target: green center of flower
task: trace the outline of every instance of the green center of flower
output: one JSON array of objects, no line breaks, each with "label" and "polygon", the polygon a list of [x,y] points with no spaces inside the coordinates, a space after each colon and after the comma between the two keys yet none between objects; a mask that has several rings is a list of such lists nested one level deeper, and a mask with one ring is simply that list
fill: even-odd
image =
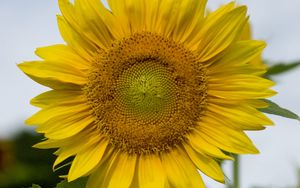
[{"label": "green center of flower", "polygon": [[136,116],[136,118],[148,119],[149,120],[157,118],[162,115],[165,110],[173,104],[172,100],[174,100],[174,85],[170,79],[170,76],[166,69],[158,62],[154,60],[149,59],[145,62],[141,62],[132,66],[128,69],[123,72],[119,79],[117,83],[117,92],[120,101],[120,105],[124,106],[125,110]]},{"label": "green center of flower", "polygon": [[184,142],[187,134],[196,126],[202,114],[205,110],[207,85],[206,82],[206,70],[201,63],[197,61],[197,56],[190,52],[183,46],[171,40],[155,34],[147,32],[142,32],[123,39],[114,43],[111,48],[106,51],[99,50],[89,74],[89,81],[84,90],[87,97],[96,120],[96,124],[101,133],[108,137],[112,146],[124,152],[141,154],[145,153],[162,152],[179,145]]}]

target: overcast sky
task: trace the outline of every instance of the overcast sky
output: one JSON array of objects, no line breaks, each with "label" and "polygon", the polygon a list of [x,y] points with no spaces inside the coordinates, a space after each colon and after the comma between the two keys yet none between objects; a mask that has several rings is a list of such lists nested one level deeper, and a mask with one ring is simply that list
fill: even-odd
[{"label": "overcast sky", "polygon": [[[26,60],[38,59],[33,53],[36,47],[49,45],[63,42],[60,37],[56,23],[56,15],[59,11],[56,0],[0,0],[0,84],[1,88],[0,93],[0,138],[6,138],[14,134],[20,129],[25,128],[23,121],[37,110],[29,105],[29,99],[47,89],[37,84],[36,84],[19,71],[16,64]],[[270,116],[276,123],[276,127],[270,127],[263,131],[248,133],[261,151],[261,155],[251,155],[243,156],[242,161],[242,188],[251,188],[251,186],[258,185],[264,187],[277,187],[295,186],[297,182],[296,173],[296,166],[300,166],[300,123],[296,121]],[[296,60],[300,60],[300,0],[249,0],[239,3],[248,5],[250,18],[254,28],[254,34],[256,39],[262,39],[267,41],[268,46],[264,54],[265,59],[275,62],[287,62]],[[299,85],[300,73],[300,68],[287,74],[276,78],[278,85],[274,88],[280,93],[272,99],[282,105],[300,114],[300,89]],[[209,7],[215,8],[219,5],[230,1],[226,0],[210,0]],[[205,178],[208,187],[215,188],[223,188],[224,186]],[[227,177],[231,177],[230,165],[228,162],[224,167]]]}]

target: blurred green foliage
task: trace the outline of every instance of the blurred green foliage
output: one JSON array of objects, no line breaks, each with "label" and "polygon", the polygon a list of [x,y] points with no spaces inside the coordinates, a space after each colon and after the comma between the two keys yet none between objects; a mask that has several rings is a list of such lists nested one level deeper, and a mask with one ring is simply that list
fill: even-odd
[{"label": "blurred green foliage", "polygon": [[287,63],[278,63],[269,67],[267,72],[266,75],[268,77],[278,75],[284,73],[285,73],[298,67],[299,65],[300,67],[300,62],[298,61],[299,62]]},{"label": "blurred green foliage", "polygon": [[[279,105],[274,102],[270,100],[264,99],[265,102],[269,104],[270,105],[266,108],[264,108],[258,109],[262,112],[279,116],[292,119],[300,120],[299,116],[295,113],[285,108],[280,107]],[[269,79],[271,79],[271,77],[279,75],[285,73],[294,69],[300,66],[300,61],[296,61],[298,62],[288,63],[279,63],[269,66],[267,71],[264,76]]]},{"label": "blurred green foliage", "polygon": [[[40,135],[34,134],[30,132],[22,132],[13,139],[8,141],[0,141],[0,188],[9,188],[28,187],[33,186],[32,183],[39,185],[44,188],[55,187],[57,183],[61,181],[57,173],[52,172],[52,165],[56,157],[52,154],[55,150],[44,150],[33,148],[31,146],[39,142],[40,142],[43,137]],[[60,174],[63,172],[59,172]]]},{"label": "blurred green foliage", "polygon": [[71,182],[67,182],[66,180],[63,181],[58,184],[57,184],[56,188],[84,188],[87,182],[87,178],[80,178],[76,180]]},{"label": "blurred green foliage", "polygon": [[294,113],[287,109],[281,107],[275,103],[270,100],[266,99],[262,100],[267,103],[268,103],[269,106],[266,108],[264,108],[258,109],[262,112],[275,115],[281,116],[287,118],[294,119],[300,121],[300,119],[298,115]]}]

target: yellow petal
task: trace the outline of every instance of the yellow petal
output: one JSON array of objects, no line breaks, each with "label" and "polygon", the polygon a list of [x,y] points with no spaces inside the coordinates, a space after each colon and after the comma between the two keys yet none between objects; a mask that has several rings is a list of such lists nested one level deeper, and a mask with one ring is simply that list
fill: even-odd
[{"label": "yellow petal", "polygon": [[[101,6],[102,2],[98,0],[98,2],[94,1],[95,5],[91,4],[90,0],[76,0],[74,6],[76,14],[76,19],[79,20],[80,26],[80,31],[94,42],[98,47],[102,49],[106,49],[110,48],[112,43],[115,39],[112,33],[108,28],[105,21],[98,15],[103,13],[102,12],[98,12],[94,9],[96,5]],[[104,20],[109,20],[110,16]],[[86,28],[87,29],[82,29],[82,28]],[[116,29],[118,28],[113,28]]]},{"label": "yellow petal", "polygon": [[212,90],[207,93],[212,96],[221,98],[230,100],[233,99],[233,100],[238,99],[258,99],[267,98],[273,96],[277,94],[278,93],[272,90],[266,90],[262,92],[256,91],[220,91]]},{"label": "yellow petal", "polygon": [[[78,34],[66,21],[62,16],[57,16],[57,20],[59,29],[62,37],[67,44],[69,46],[79,55],[85,59],[86,59],[91,62],[92,62],[94,57],[94,53],[97,51],[97,47],[89,42],[87,39],[82,37],[82,35]],[[63,1],[67,1],[65,0],[60,0]]]},{"label": "yellow petal", "polygon": [[230,46],[237,38],[241,32],[242,29],[247,20],[246,16],[247,8],[243,6],[235,9],[231,11],[223,16],[207,30],[203,36],[197,50],[199,54],[200,61],[204,62],[210,59],[218,54]]},{"label": "yellow petal", "polygon": [[203,32],[207,32],[207,30],[213,26],[218,20],[228,13],[236,8],[236,4],[235,2],[231,2],[227,4],[219,7],[216,11],[211,12],[207,12],[207,15],[204,26],[201,31]]},{"label": "yellow petal", "polygon": [[218,70],[214,69],[215,70],[208,71],[208,76],[211,77],[225,77],[229,75],[253,75],[260,76],[266,73],[268,71],[265,68],[252,65],[253,64],[248,63],[248,64],[239,65],[235,65],[231,66],[230,65],[222,67],[223,68],[218,68]]},{"label": "yellow petal", "polygon": [[94,123],[95,121],[94,117],[90,116],[89,112],[84,114],[80,114],[80,116],[78,117],[68,117],[62,116],[58,118],[53,118],[41,125],[36,129],[37,132],[46,134],[45,135],[45,137],[55,139],[62,139],[73,136],[74,135],[78,133],[88,126]]},{"label": "yellow petal", "polygon": [[134,0],[126,0],[124,1],[125,7],[125,9],[128,19],[130,25],[129,26],[132,34],[133,33],[145,31],[146,25],[145,21],[146,13],[146,9],[148,9],[148,7],[146,7],[146,1]]},{"label": "yellow petal", "polygon": [[83,94],[81,90],[76,91],[68,90],[52,90],[43,93],[33,98],[30,102],[32,105],[37,107],[44,108],[51,105],[56,105],[60,103],[75,103],[79,101],[86,101],[85,97],[83,97]]},{"label": "yellow petal", "polygon": [[[127,12],[126,1],[127,0],[107,0],[109,6],[111,10],[116,17],[119,21],[118,23],[121,27],[125,36],[129,36],[132,32],[131,30],[132,28],[130,25],[129,13]],[[131,8],[131,11],[134,11],[134,8]]]},{"label": "yellow petal", "polygon": [[54,80],[58,81],[62,83],[69,83],[73,84],[82,85],[86,83],[87,82],[85,73],[80,71],[77,69],[71,66],[54,62],[40,62],[34,61],[36,62],[28,62],[22,63],[18,65],[21,70],[29,76],[37,77],[41,79],[48,80]]},{"label": "yellow petal", "polygon": [[[239,38],[242,40],[247,40],[252,39],[252,35],[251,26],[250,22],[247,22],[244,27],[242,33],[241,37]],[[266,65],[262,60],[261,54],[260,54],[257,56],[252,60],[251,60],[250,64],[253,65],[258,68],[262,69],[266,69],[267,67]],[[262,76],[265,72],[261,74]]]},{"label": "yellow petal", "polygon": [[77,154],[75,158],[72,163],[70,170],[68,174],[68,180],[69,182],[74,180],[87,174],[101,161],[103,155],[108,144],[108,140],[104,139],[99,142],[99,143],[94,145],[83,151]]},{"label": "yellow petal", "polygon": [[[57,154],[57,158],[54,163],[53,168],[54,169],[59,164],[68,158],[75,155],[80,152],[94,145],[99,142],[102,137],[101,137],[99,132],[95,130],[85,130],[74,136],[68,138],[62,139],[48,139],[33,146],[33,147],[41,149],[58,148],[59,146],[59,148],[55,153],[56,156]],[[86,140],[83,143],[82,140]]]},{"label": "yellow petal", "polygon": [[238,105],[232,105],[228,106],[210,103],[207,107],[208,111],[212,112],[215,116],[216,117],[218,117],[226,122],[226,118],[227,119],[238,124],[244,124],[247,122],[250,124],[271,125],[273,125],[273,122],[265,115],[253,107],[242,104]]},{"label": "yellow petal", "polygon": [[204,39],[205,35],[212,26],[215,25],[218,20],[229,12],[233,10],[235,8],[235,4],[236,3],[232,2],[226,5],[222,6],[215,11],[211,13],[210,13],[206,16],[205,20],[195,28],[194,36],[191,36],[190,39],[188,46],[190,46],[190,49],[193,51],[197,50],[198,47],[203,37]]},{"label": "yellow petal", "polygon": [[199,31],[201,27],[201,22],[203,22],[206,3],[207,3],[207,0],[202,0],[198,1],[181,1],[181,5],[179,10],[178,11],[179,13],[177,21],[175,24],[175,29],[173,34],[173,38],[177,41],[181,42],[182,43],[188,43]]},{"label": "yellow petal", "polygon": [[[92,47],[86,50],[89,50],[99,47],[104,47],[103,43],[100,42],[95,32],[93,32],[94,27],[92,27],[89,23],[90,20],[85,20],[84,17],[83,12],[78,8],[81,8],[77,5],[73,5],[69,0],[59,0],[59,7],[61,11],[62,15],[63,16],[58,16],[60,17],[64,20],[66,24],[66,28],[74,38],[72,38],[79,41],[77,42],[85,43],[87,48],[88,47]],[[78,1],[76,0],[74,4],[78,4]],[[79,37],[81,38],[75,38],[75,36]],[[59,26],[61,30],[60,24],[59,22]],[[62,38],[66,39],[64,36]],[[68,39],[66,42],[68,43]],[[63,35],[63,33],[60,34]]]},{"label": "yellow petal", "polygon": [[[82,133],[82,132],[74,136],[64,139],[59,140],[55,140],[49,143],[43,143],[43,142],[36,145],[35,146],[35,147],[40,148],[46,148],[61,147],[57,151],[56,153],[58,156],[53,165],[53,169],[59,164],[68,158],[77,154],[87,149],[92,146],[96,145],[102,138],[103,137],[98,135],[101,133],[94,134],[88,133]],[[85,143],[80,141],[85,140]],[[51,139],[48,140],[51,141]]]},{"label": "yellow petal", "polygon": [[87,4],[89,4],[90,7],[95,9],[95,14],[97,14],[100,20],[101,19],[103,21],[110,32],[115,39],[121,39],[124,35],[122,28],[119,22],[116,18],[114,14],[104,6],[102,2],[98,0],[89,0],[84,2]]},{"label": "yellow petal", "polygon": [[78,103],[80,104],[64,105],[66,104],[60,105],[56,105],[47,107],[41,110],[35,114],[25,121],[26,124],[31,125],[40,125],[44,123],[50,119],[59,115],[65,115],[66,117],[70,116],[74,116],[73,115],[81,112],[85,112],[90,110],[90,106],[89,108],[88,104],[82,103],[83,104]]},{"label": "yellow petal", "polygon": [[208,118],[215,119],[220,119],[223,123],[225,125],[229,127],[230,128],[240,130],[263,130],[265,129],[265,125],[262,125],[261,122],[253,122],[252,120],[241,118],[240,120],[232,119],[227,119],[229,118],[225,116],[227,115],[222,116],[218,116],[217,113],[208,112],[206,115]]},{"label": "yellow petal", "polygon": [[163,34],[166,37],[170,37],[176,26],[176,22],[178,18],[178,13],[180,9],[181,3],[184,1],[172,0],[165,0],[160,2],[160,7],[159,5],[157,20],[155,30],[156,31]]},{"label": "yellow petal", "polygon": [[261,100],[250,100],[249,99],[248,104],[255,108],[266,108],[270,105],[269,104]]},{"label": "yellow petal", "polygon": [[119,157],[118,158],[115,162],[116,162],[114,168],[113,167],[110,171],[111,175],[108,180],[109,182],[107,188],[129,188],[133,179],[134,174],[136,165],[137,157],[136,155],[132,155],[125,153],[120,153]]},{"label": "yellow petal", "polygon": [[208,143],[208,142],[201,137],[200,136],[199,134],[195,134],[194,132],[191,132],[187,137],[189,141],[189,143],[193,148],[195,150],[199,153],[203,153],[203,152],[207,154],[216,158],[227,159],[228,159],[232,160],[233,158],[224,154],[220,149],[213,145]]},{"label": "yellow petal", "polygon": [[143,1],[145,5],[144,4],[145,8],[143,9],[144,11],[144,19],[145,28],[146,30],[151,32],[155,32],[155,30],[158,20],[157,22],[159,12],[157,11],[159,8],[161,1],[159,0],[154,0],[150,1]]},{"label": "yellow petal", "polygon": [[225,99],[241,100],[246,99],[257,99],[271,97],[277,93],[269,89],[270,87],[274,85],[274,82],[254,75],[231,75],[226,77],[209,77],[207,81],[209,86],[208,94],[214,97]]},{"label": "yellow petal", "polygon": [[252,38],[252,34],[250,24],[248,21],[244,26],[242,33],[240,37],[241,40],[250,40]]},{"label": "yellow petal", "polygon": [[266,46],[265,42],[261,41],[258,41],[250,40],[248,41],[240,41],[235,44],[226,52],[222,58],[213,64],[212,65],[209,69],[209,73],[220,73],[224,72],[227,68],[235,67],[236,65],[236,69],[239,69],[239,64],[240,66],[247,63],[248,63],[253,59],[259,55],[260,55],[262,51],[265,47]]},{"label": "yellow petal", "polygon": [[247,137],[243,131],[235,130],[231,128],[229,128],[219,123],[216,123],[208,120],[207,122],[201,121],[203,122],[199,122],[199,125],[195,131],[197,133],[202,137],[208,142],[216,146],[225,151],[242,154],[255,154],[259,153],[259,152],[253,144],[251,140]]},{"label": "yellow petal", "polygon": [[58,62],[59,63],[69,65],[75,67],[80,70],[85,70],[89,69],[91,62],[88,62],[88,60],[84,59],[84,57],[79,56],[75,51],[68,46],[60,44],[61,45],[56,45],[38,48],[37,48],[35,52],[36,54],[37,55],[42,58],[46,61]]},{"label": "yellow petal", "polygon": [[197,167],[200,170],[205,174],[210,177],[217,181],[222,182],[220,183],[225,183],[224,179],[224,175],[218,163],[212,158],[200,153],[196,152],[189,146],[185,144],[184,147],[187,153],[193,162]]},{"label": "yellow petal", "polygon": [[61,143],[65,143],[62,140],[48,139],[32,146],[35,148],[43,149],[56,148],[61,146]]},{"label": "yellow petal", "polygon": [[172,151],[162,154],[162,163],[165,170],[167,174],[168,179],[171,185],[175,187],[182,188],[203,188],[205,187],[201,177],[199,173],[197,172],[196,168],[185,153],[184,151],[179,151],[175,149],[172,150]]},{"label": "yellow petal", "polygon": [[162,166],[160,158],[154,154],[152,155],[148,154],[150,155],[143,155],[139,157],[139,166],[138,171],[139,187],[144,188],[165,188],[165,183],[166,179],[165,172]]},{"label": "yellow petal", "polygon": [[106,151],[104,158],[103,156],[103,163],[102,160],[100,166],[95,169],[91,174],[88,179],[88,181],[86,185],[86,188],[100,188],[107,187],[107,184],[109,181],[108,177],[110,173],[109,172],[112,167],[117,159],[119,152],[113,151],[108,146],[107,148],[109,153],[108,155]]}]

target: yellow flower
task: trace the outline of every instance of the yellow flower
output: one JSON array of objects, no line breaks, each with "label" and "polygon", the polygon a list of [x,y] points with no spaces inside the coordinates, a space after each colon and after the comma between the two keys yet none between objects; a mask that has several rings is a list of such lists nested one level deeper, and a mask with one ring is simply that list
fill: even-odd
[{"label": "yellow flower", "polygon": [[37,49],[36,54],[44,60],[23,63],[18,66],[30,77],[37,82],[52,89],[32,99],[31,104],[42,109],[25,122],[37,126],[36,131],[44,134],[47,140],[35,145],[40,148],[59,148],[55,153],[57,157],[54,168],[71,156],[75,156],[67,176],[68,182],[83,176],[89,176],[87,188],[162,188],[166,187],[185,188],[199,188],[205,186],[197,169],[219,182],[224,182],[224,175],[218,163],[219,159],[232,159],[222,151],[239,154],[258,153],[257,149],[246,135],[243,130],[260,130],[273,123],[256,108],[266,107],[265,103],[259,100],[276,94],[270,88],[274,83],[259,76],[266,68],[256,66],[249,62],[260,54],[265,46],[265,42],[241,39],[242,31],[248,20],[246,7],[230,3],[207,15],[205,13],[206,0],[108,0],[109,10],[98,0],[76,0],[73,5],[67,0],[58,0],[62,15],[58,17],[58,23],[61,34],[66,43]]}]

